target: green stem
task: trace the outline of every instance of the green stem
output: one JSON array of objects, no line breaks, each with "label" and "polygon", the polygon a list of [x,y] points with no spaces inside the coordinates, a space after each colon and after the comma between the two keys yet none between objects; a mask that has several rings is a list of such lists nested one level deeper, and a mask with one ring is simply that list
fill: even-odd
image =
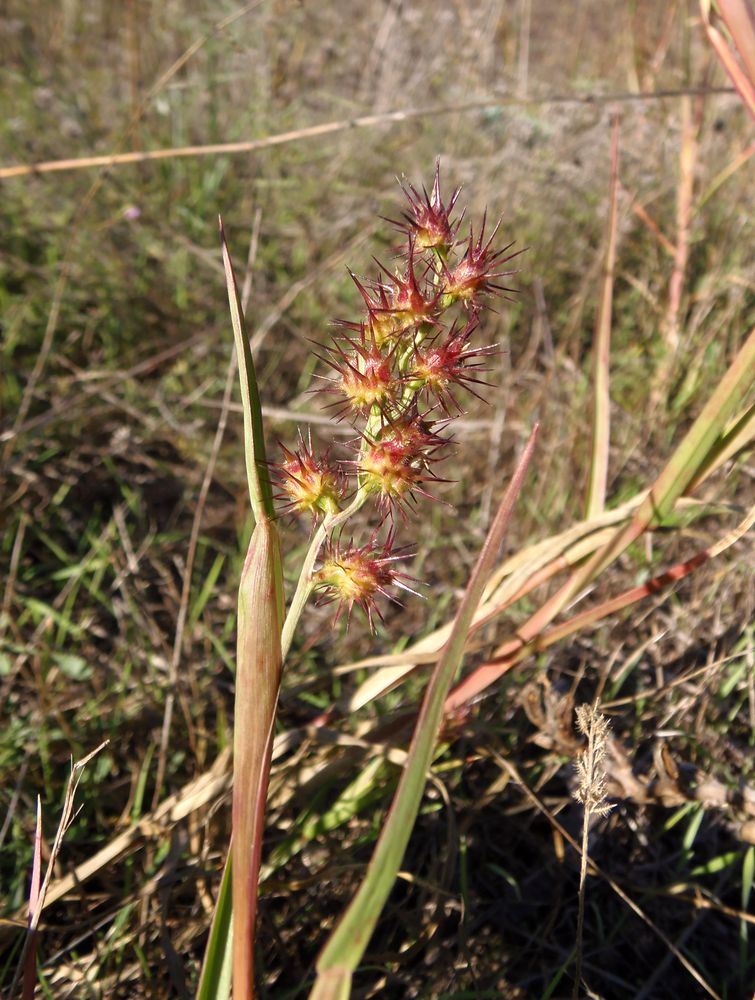
[{"label": "green stem", "polygon": [[321,548],[331,532],[359,511],[369,495],[365,490],[359,489],[348,507],[334,515],[327,515],[318,527],[313,537],[303,563],[297,585],[284,622],[281,637],[282,656],[285,661],[292,642],[294,633],[305,606],[314,588],[313,577],[313,569]]}]

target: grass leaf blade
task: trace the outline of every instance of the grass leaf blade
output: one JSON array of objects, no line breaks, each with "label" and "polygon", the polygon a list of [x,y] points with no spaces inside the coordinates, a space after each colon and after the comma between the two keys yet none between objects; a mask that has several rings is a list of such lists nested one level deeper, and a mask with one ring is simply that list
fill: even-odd
[{"label": "grass leaf blade", "polygon": [[232,954],[232,900],[231,885],[232,855],[229,851],[214,912],[204,959],[196,1000],[229,1000],[231,993]]},{"label": "grass leaf blade", "polygon": [[235,274],[221,218],[219,222],[222,254],[236,350],[238,361],[244,424],[244,438],[247,476],[250,498],[254,516],[256,522],[274,517],[273,496],[266,458],[260,400],[249,339],[247,334],[242,306]]}]

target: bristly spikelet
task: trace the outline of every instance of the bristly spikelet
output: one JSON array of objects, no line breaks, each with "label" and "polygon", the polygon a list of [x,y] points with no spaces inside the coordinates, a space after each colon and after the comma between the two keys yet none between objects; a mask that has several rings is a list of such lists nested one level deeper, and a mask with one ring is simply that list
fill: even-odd
[{"label": "bristly spikelet", "polygon": [[[384,276],[381,280],[365,284],[352,273],[351,277],[360,293],[367,310],[367,326],[373,339],[379,348],[389,350],[400,341],[406,333],[425,323],[434,324],[442,311],[439,290],[424,280],[418,280],[415,270],[416,265],[414,236],[409,236],[405,274],[395,273],[377,262]],[[354,330],[355,324],[342,321],[341,325]]]},{"label": "bristly spikelet", "polygon": [[396,370],[395,351],[380,349],[372,333],[362,326],[360,339],[342,338],[345,346],[337,340],[328,350],[331,357],[327,360],[336,375],[329,380],[333,383],[329,390],[345,398],[332,406],[339,408],[338,414],[367,415],[373,407],[383,410],[400,399],[403,378]]},{"label": "bristly spikelet", "polygon": [[456,232],[462,220],[463,214],[453,223],[450,217],[462,188],[458,186],[444,205],[440,189],[440,161],[436,160],[435,176],[431,195],[424,187],[421,195],[414,186],[407,182],[400,184],[409,204],[409,211],[404,213],[404,221],[392,223],[399,229],[416,238],[416,244],[419,250],[431,249],[444,258],[450,253],[455,241]]},{"label": "bristly spikelet", "polygon": [[462,330],[456,324],[448,332],[441,330],[427,337],[425,341],[415,346],[412,367],[408,377],[412,385],[416,383],[418,391],[424,391],[438,403],[446,414],[450,415],[452,406],[458,415],[463,411],[454,394],[454,388],[464,388],[480,399],[484,399],[471,385],[490,386],[475,375],[488,369],[476,359],[496,354],[496,346],[469,347],[470,337],[478,325],[477,317],[473,316]]},{"label": "bristly spikelet", "polygon": [[377,495],[379,509],[383,516],[396,512],[405,513],[407,503],[415,501],[417,494],[434,499],[423,487],[423,483],[440,480],[430,470],[431,463],[437,460],[436,452],[450,443],[449,439],[443,437],[434,432],[430,423],[417,414],[413,407],[409,412],[390,422],[386,422],[374,436],[365,436],[356,465],[360,487],[368,493]]},{"label": "bristly spikelet", "polygon": [[311,442],[307,446],[300,432],[299,437],[300,448],[294,453],[281,444],[284,457],[282,461],[273,466],[274,472],[284,491],[279,496],[286,501],[289,508],[297,512],[309,512],[315,518],[319,515],[336,514],[340,509],[344,494],[343,476],[329,465],[327,457],[316,458],[312,451]]},{"label": "bristly spikelet", "polygon": [[376,603],[377,596],[381,595],[399,604],[389,588],[398,587],[412,593],[417,593],[401,581],[412,579],[394,568],[394,563],[407,554],[393,551],[393,536],[391,532],[381,546],[374,538],[364,546],[357,547],[350,543],[342,548],[339,541],[330,540],[319,570],[314,575],[315,588],[324,595],[326,600],[338,600],[336,621],[345,608],[348,622],[355,604],[362,608],[367,617],[371,630],[375,629],[374,614],[382,621],[382,615]]},{"label": "bristly spikelet", "polygon": [[515,269],[496,270],[503,264],[520,254],[522,250],[504,256],[514,243],[510,243],[497,252],[490,249],[500,226],[499,220],[487,241],[483,242],[486,220],[484,215],[477,240],[475,240],[471,225],[465,252],[462,258],[453,266],[444,263],[442,267],[442,303],[447,307],[459,301],[467,308],[479,308],[482,304],[483,297],[497,293],[512,292],[516,290],[497,283],[497,279],[517,273]]}]

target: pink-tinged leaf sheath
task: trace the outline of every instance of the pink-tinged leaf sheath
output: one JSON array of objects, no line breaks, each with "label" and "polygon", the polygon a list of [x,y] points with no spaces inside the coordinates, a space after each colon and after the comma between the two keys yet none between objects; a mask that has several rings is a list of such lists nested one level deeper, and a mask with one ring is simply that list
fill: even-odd
[{"label": "pink-tinged leaf sheath", "polygon": [[41,857],[42,827],[42,811],[41,802],[38,796],[37,801],[37,816],[34,840],[31,884],[29,895],[28,942],[24,964],[22,994],[23,1000],[33,1000],[36,984],[37,938],[38,931],[33,922],[39,906],[42,874]]},{"label": "pink-tinged leaf sheath", "polygon": [[283,590],[279,541],[275,524],[266,518],[257,523],[251,538],[239,588],[236,688],[234,729],[233,837],[232,893],[233,899],[233,1000],[252,1000],[254,995],[253,976],[254,935],[258,880],[275,714],[281,678],[281,632],[283,616]]},{"label": "pink-tinged leaf sheath", "polygon": [[711,0],[700,0],[702,22],[709,40],[726,71],[737,89],[744,104],[751,115],[755,118],[755,17],[747,0],[718,0],[717,7],[730,32],[733,46],[711,17]]}]

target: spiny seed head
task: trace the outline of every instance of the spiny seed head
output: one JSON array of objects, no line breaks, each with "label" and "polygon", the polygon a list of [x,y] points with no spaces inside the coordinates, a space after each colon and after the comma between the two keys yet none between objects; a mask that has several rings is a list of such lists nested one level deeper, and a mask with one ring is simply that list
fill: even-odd
[{"label": "spiny seed head", "polygon": [[440,480],[430,471],[430,464],[437,459],[435,452],[449,443],[449,439],[444,438],[433,431],[430,423],[417,416],[413,407],[409,412],[394,420],[386,423],[374,437],[365,436],[357,464],[358,475],[360,486],[368,492],[377,495],[379,508],[384,515],[398,511],[403,513],[406,504],[414,500],[417,493],[433,498],[422,486],[424,482]]},{"label": "spiny seed head", "polygon": [[347,404],[341,408],[343,412],[368,413],[373,406],[384,407],[396,400],[402,387],[402,378],[397,373],[393,351],[380,350],[373,336],[363,325],[360,340],[343,337],[346,347],[337,342],[328,350],[332,358],[329,362],[337,375],[332,380],[334,384],[330,390],[343,394]]},{"label": "spiny seed head", "polygon": [[388,298],[393,316],[398,320],[402,331],[425,322],[432,322],[438,311],[438,293],[429,293],[420,286],[415,273],[415,237],[409,236],[406,271],[404,276],[393,273],[377,262],[388,279]]},{"label": "spiny seed head", "polygon": [[[510,271],[501,269],[517,253],[492,249],[498,227],[486,238],[484,216],[476,238],[471,227],[466,241],[458,238],[464,210],[453,219],[460,188],[444,201],[437,162],[431,193],[407,183],[401,185],[409,204],[398,226],[405,238],[390,269],[378,263],[379,272],[369,281],[350,273],[365,306],[360,317],[337,322],[347,332],[322,354],[333,371],[325,381],[327,391],[337,395],[338,416],[362,417],[355,457],[348,464],[357,483],[355,509],[369,498],[377,507],[381,525],[416,502],[419,494],[437,500],[424,487],[440,480],[433,470],[449,440],[440,433],[453,414],[462,412],[454,394],[460,387],[476,395],[475,387],[487,384],[478,376],[486,370],[483,358],[495,352],[495,347],[473,347],[470,340],[487,297],[512,291],[499,283]],[[372,625],[376,594],[385,594],[398,575],[392,568],[392,530],[388,541],[380,545],[374,540],[361,548],[331,543],[312,581],[320,592],[339,601],[339,610],[360,604]],[[300,449],[287,451],[277,469],[289,507],[327,518],[342,508],[345,478],[321,459],[316,459],[300,437]],[[444,314],[454,306],[467,322],[447,320]],[[434,422],[429,415],[441,409],[446,419]]]},{"label": "spiny seed head", "polygon": [[[386,345],[390,346],[402,332],[400,323],[392,313],[390,295],[390,287],[380,282],[363,283],[354,273],[350,272],[351,277],[364,301],[367,312],[367,321],[366,326],[378,348],[382,348]],[[356,323],[341,320],[339,324],[349,329],[361,329],[366,325],[362,322]]]},{"label": "spiny seed head", "polygon": [[358,463],[359,480],[364,489],[379,496],[378,505],[383,512],[387,513],[394,508],[402,508],[402,504],[412,496],[412,491],[417,489],[424,478],[422,467],[414,464],[406,455],[403,449],[396,449],[387,442],[379,442],[369,445],[363,452]]},{"label": "spiny seed head", "polygon": [[283,460],[275,466],[275,472],[284,492],[280,495],[286,499],[290,508],[298,512],[310,512],[315,519],[318,515],[338,513],[344,495],[343,478],[329,465],[327,457],[317,459],[311,450],[311,441],[308,446],[299,433],[300,448],[296,451],[291,451],[281,444],[284,456]]},{"label": "spiny seed head", "polygon": [[461,302],[467,307],[476,305],[483,295],[499,292],[511,292],[516,290],[496,283],[496,279],[515,273],[514,270],[495,270],[502,264],[516,256],[522,251],[503,256],[513,245],[512,242],[499,251],[493,251],[491,247],[500,225],[500,220],[488,240],[484,242],[485,217],[484,215],[480,231],[476,241],[471,228],[465,252],[459,261],[451,267],[444,263],[442,270],[442,303],[447,307],[456,302]]},{"label": "spiny seed head", "polygon": [[440,189],[440,163],[438,159],[436,166],[434,182],[431,194],[423,187],[421,195],[414,186],[407,182],[401,185],[409,204],[409,211],[404,214],[404,221],[394,223],[397,227],[413,237],[419,250],[431,249],[444,258],[454,245],[456,231],[461,220],[461,216],[456,222],[451,222],[450,217],[461,190],[458,186],[449,198],[448,203],[444,204]]},{"label": "spiny seed head", "polygon": [[[440,292],[418,281],[415,271],[415,259],[414,240],[410,237],[408,247],[408,257],[405,275],[394,273],[376,261],[385,278],[365,285],[352,272],[351,276],[361,294],[367,310],[367,326],[374,341],[379,349],[396,344],[405,333],[423,323],[434,323],[442,310],[440,306]],[[341,325],[354,330],[355,324],[342,321]]]},{"label": "spiny seed head", "polygon": [[450,439],[442,436],[433,429],[433,422],[419,415],[416,402],[400,415],[385,421],[375,438],[375,443],[391,449],[395,454],[419,462],[424,466],[434,460],[434,452],[450,443]]},{"label": "spiny seed head", "polygon": [[348,622],[355,604],[362,608],[368,619],[371,628],[374,632],[373,613],[382,620],[382,616],[376,602],[377,596],[381,595],[397,603],[396,599],[387,588],[395,586],[415,593],[400,581],[412,579],[394,569],[394,563],[408,553],[393,552],[393,533],[381,545],[373,538],[365,546],[357,547],[350,543],[342,548],[340,541],[331,540],[328,544],[320,569],[314,575],[315,587],[329,600],[339,601],[336,620],[345,608]]},{"label": "spiny seed head", "polygon": [[471,334],[477,327],[477,316],[473,317],[462,330],[455,326],[445,335],[443,331],[415,346],[413,366],[407,377],[410,384],[417,383],[420,391],[424,389],[435,398],[445,412],[450,414],[450,404],[460,413],[461,408],[453,394],[453,387],[463,387],[479,398],[483,398],[472,388],[472,384],[489,385],[472,373],[488,370],[475,359],[495,354],[498,349],[494,346],[472,348],[468,347]]}]

